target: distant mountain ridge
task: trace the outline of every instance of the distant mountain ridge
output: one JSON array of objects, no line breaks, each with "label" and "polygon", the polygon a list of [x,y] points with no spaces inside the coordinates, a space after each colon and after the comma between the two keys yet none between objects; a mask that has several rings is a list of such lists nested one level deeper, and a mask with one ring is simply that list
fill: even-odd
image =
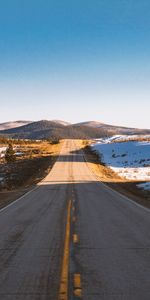
[{"label": "distant mountain ridge", "polygon": [[20,120],[18,121],[12,121],[8,122],[0,123],[0,130],[4,130],[8,129],[15,128],[26,125],[34,121],[28,121]]},{"label": "distant mountain ridge", "polygon": [[96,127],[94,128],[99,127],[102,125],[103,125],[103,123],[98,121],[84,121],[86,122],[82,122],[73,124],[75,126],[83,126]]},{"label": "distant mountain ridge", "polygon": [[52,120],[52,122],[56,122],[54,123],[62,125],[66,126],[71,125],[71,123],[61,120]]},{"label": "distant mountain ridge", "polygon": [[[105,124],[101,122],[94,121],[90,121],[73,124],[59,120],[50,120],[52,121],[44,120],[40,121],[33,122],[29,121],[19,121],[13,122],[13,127],[15,123],[18,126],[10,128],[9,127],[4,130],[0,130],[0,135],[12,138],[27,139],[53,139],[78,138],[84,139],[97,138],[119,134],[126,134],[130,135],[137,134],[150,134],[150,129],[142,129],[130,128]],[[7,122],[6,124],[12,122]],[[24,125],[20,125],[24,123]]]}]

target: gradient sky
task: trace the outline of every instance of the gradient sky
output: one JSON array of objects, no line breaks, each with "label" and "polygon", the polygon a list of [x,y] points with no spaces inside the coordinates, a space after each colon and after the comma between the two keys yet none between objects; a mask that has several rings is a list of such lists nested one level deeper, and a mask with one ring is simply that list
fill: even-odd
[{"label": "gradient sky", "polygon": [[150,0],[144,0],[62,0],[1,0],[0,11],[0,122],[21,119],[31,120],[46,119],[61,119],[72,122],[91,120],[98,120],[106,123],[145,128],[150,128],[150,120],[149,116],[150,108]]}]

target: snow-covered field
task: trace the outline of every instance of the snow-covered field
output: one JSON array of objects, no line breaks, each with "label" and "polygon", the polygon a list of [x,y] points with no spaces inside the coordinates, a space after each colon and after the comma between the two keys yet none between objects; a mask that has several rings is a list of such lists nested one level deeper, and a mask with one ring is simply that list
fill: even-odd
[{"label": "snow-covered field", "polygon": [[140,140],[144,139],[142,140],[149,140],[150,142],[150,135],[116,135],[109,137],[100,139],[96,139],[94,140],[98,143],[104,143],[106,144],[114,142],[132,141],[136,140],[134,141],[136,141],[140,139]]},{"label": "snow-covered field", "polygon": [[96,151],[101,157],[102,161],[107,165],[121,177],[126,179],[140,181],[150,181],[150,136],[142,136],[141,139],[149,139],[146,141],[138,141],[139,136],[126,136],[114,136],[110,138],[95,140],[93,144],[91,145],[92,149]]}]

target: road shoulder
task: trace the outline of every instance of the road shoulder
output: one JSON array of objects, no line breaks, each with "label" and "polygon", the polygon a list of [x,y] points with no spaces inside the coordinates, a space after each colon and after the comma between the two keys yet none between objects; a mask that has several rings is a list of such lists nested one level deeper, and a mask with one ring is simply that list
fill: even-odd
[{"label": "road shoulder", "polygon": [[142,190],[140,190],[137,186],[137,184],[142,182],[124,180],[124,179],[121,178],[114,172],[108,167],[101,162],[100,162],[99,158],[96,154],[96,153],[92,151],[90,147],[88,145],[88,141],[87,143],[83,143],[84,147],[83,146],[83,150],[86,162],[88,166],[95,175],[99,181],[103,182],[105,184],[123,195],[128,197],[134,201],[148,208],[150,208],[150,192]]}]

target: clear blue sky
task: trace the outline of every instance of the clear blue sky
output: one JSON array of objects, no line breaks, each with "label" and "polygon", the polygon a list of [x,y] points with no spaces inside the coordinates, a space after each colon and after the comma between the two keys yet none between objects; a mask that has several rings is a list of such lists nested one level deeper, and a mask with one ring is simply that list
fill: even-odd
[{"label": "clear blue sky", "polygon": [[150,108],[150,0],[144,0],[62,0],[1,0],[0,15],[0,122],[19,119],[37,120],[42,119],[61,119],[73,122],[89,120],[97,120],[114,124],[150,128],[150,120],[149,116]]}]

